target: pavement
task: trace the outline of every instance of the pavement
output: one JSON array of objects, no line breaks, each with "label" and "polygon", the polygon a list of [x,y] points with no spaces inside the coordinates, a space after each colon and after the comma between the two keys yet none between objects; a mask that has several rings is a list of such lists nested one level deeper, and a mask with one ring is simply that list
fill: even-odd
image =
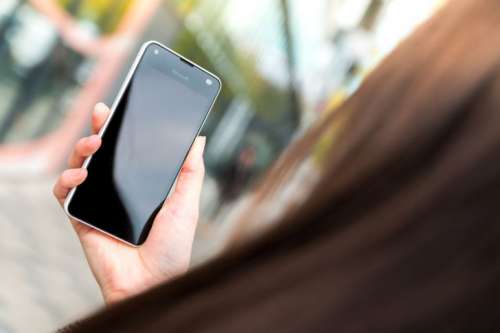
[{"label": "pavement", "polygon": [[[103,307],[102,297],[89,269],[77,238],[65,215],[52,195],[52,187],[55,181],[55,177],[26,176],[28,172],[8,173],[2,173],[0,167],[0,333],[52,332],[70,323],[83,318]],[[245,204],[245,200],[225,206],[217,214],[213,213],[217,204],[217,187],[215,181],[206,177],[202,195],[202,216],[193,248],[192,266],[200,265],[221,251],[232,226],[231,222]]]},{"label": "pavement", "polygon": [[103,303],[97,286],[86,263],[79,243],[70,225],[61,209],[51,195],[53,181],[51,177],[24,180],[0,179],[0,333],[51,332],[102,307]]}]

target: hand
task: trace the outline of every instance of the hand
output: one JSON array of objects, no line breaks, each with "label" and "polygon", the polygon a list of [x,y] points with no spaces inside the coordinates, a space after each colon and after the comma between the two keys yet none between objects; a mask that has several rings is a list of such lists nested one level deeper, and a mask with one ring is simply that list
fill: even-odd
[{"label": "hand", "polygon": [[[206,138],[198,137],[195,142],[181,170],[174,192],[165,202],[154,222],[148,238],[140,248],[134,248],[109,237],[104,234],[74,220],[70,220],[79,238],[92,271],[100,287],[106,303],[110,304],[144,291],[156,285],[170,280],[186,272],[189,266],[194,235],[198,219],[200,194],[204,176],[203,154]],[[87,176],[87,171],[81,168],[83,161],[98,150],[101,144],[101,138],[96,134],[79,140],[69,160],[69,169],[63,172],[54,187],[54,195],[62,206],[71,189],[83,183]],[[97,133],[103,125],[110,112],[104,104],[98,104],[95,108],[92,118],[93,133]]]}]

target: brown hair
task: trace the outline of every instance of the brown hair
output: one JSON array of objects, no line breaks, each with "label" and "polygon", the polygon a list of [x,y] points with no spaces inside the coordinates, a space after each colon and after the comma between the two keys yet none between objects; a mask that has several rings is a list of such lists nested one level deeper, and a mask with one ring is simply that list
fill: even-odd
[{"label": "brown hair", "polygon": [[[285,216],[278,227],[251,244],[238,248],[173,282],[99,313],[82,324],[78,332],[165,332],[169,331],[268,332],[415,332],[419,331],[472,332],[500,331],[500,223],[500,109],[500,0],[455,0],[424,25],[391,54],[341,109],[349,118],[327,157],[320,180],[305,202]],[[285,168],[304,159],[335,118],[330,116],[298,143],[286,159]],[[275,177],[284,174],[283,166],[275,171]]]}]

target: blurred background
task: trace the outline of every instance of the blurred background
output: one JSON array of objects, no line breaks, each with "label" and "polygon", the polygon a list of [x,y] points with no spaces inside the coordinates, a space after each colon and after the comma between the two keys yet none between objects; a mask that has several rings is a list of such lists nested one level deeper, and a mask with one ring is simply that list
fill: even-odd
[{"label": "blurred background", "polygon": [[209,138],[206,154],[207,173],[202,200],[201,222],[195,245],[193,263],[199,264],[211,257],[221,248],[232,222],[253,185],[285,148],[325,112],[336,107],[355,90],[374,66],[420,23],[431,15],[442,4],[443,0],[253,0],[0,0],[0,333],[27,332],[47,332],[98,309],[103,304],[97,288],[85,263],[79,244],[61,210],[52,198],[51,189],[57,174],[63,168],[70,149],[76,140],[89,131],[90,112],[97,101],[111,103],[142,42],[152,39],[158,40],[220,76],[224,84],[222,93],[203,131]]}]

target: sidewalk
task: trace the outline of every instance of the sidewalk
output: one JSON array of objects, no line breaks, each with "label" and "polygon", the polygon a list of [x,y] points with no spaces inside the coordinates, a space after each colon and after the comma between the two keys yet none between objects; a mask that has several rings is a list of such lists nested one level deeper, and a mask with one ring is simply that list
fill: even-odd
[{"label": "sidewalk", "polygon": [[102,301],[95,283],[87,266],[78,241],[63,213],[51,195],[53,179],[30,179],[23,181],[17,181],[0,179],[0,333],[49,332],[65,324],[90,313],[101,306]]},{"label": "sidewalk", "polygon": [[[84,317],[103,305],[98,288],[87,265],[78,240],[64,214],[52,195],[52,187],[55,180],[51,178],[37,178],[33,175],[22,177],[0,172],[0,333],[52,332],[68,323]],[[246,200],[242,200],[222,210],[215,218],[219,223],[200,223],[193,249],[192,265],[196,266],[204,262],[222,249],[231,226],[232,217],[244,207]],[[202,201],[206,204],[210,204],[210,199],[216,196],[215,184],[208,176],[205,182]]]}]

